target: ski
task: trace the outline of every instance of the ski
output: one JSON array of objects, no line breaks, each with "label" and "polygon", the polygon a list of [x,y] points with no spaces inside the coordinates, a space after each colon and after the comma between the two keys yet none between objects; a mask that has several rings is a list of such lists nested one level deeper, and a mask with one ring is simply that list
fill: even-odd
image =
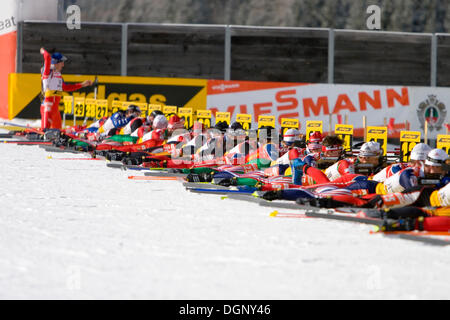
[{"label": "ski", "polygon": [[215,185],[208,182],[201,183],[189,182],[183,182],[183,186],[187,189],[199,188],[202,189],[216,189],[229,190],[229,187],[227,187],[219,185]]},{"label": "ski", "polygon": [[187,176],[187,174],[181,173],[174,173],[167,171],[148,171],[143,174],[146,176],[151,176],[174,177],[181,177],[183,178]]},{"label": "ski", "polygon": [[322,213],[317,211],[319,210],[307,210],[305,213],[306,216],[312,217],[337,220],[343,221],[356,222],[360,223],[373,225],[377,226],[381,226],[384,224],[384,220],[380,219],[372,218],[359,217],[354,214],[333,213],[333,210],[329,210],[328,213]]},{"label": "ski", "polygon": [[390,237],[394,237],[405,240],[409,240],[413,241],[420,242],[431,245],[444,246],[450,245],[450,241],[448,239],[432,238],[432,236],[422,235],[418,233],[414,234],[414,232],[382,232],[384,236]]},{"label": "ski", "polygon": [[277,211],[274,211],[270,213],[270,217],[283,218],[315,218],[313,217],[307,216],[306,214],[302,213],[287,213],[283,212],[281,213]]},{"label": "ski", "polygon": [[293,201],[286,201],[280,200],[268,201],[266,200],[265,202],[261,202],[260,204],[261,206],[277,208],[288,209],[292,209],[296,210],[303,209],[308,209],[312,207],[308,206],[303,206],[298,204]]},{"label": "ski", "polygon": [[119,161],[113,161],[109,160],[106,164],[107,167],[125,170],[131,170],[146,171],[151,169],[143,167],[142,166],[134,165],[126,165]]},{"label": "ski", "polygon": [[54,160],[68,160],[66,161],[71,160],[87,160],[96,161],[101,160],[103,159],[95,158],[55,158],[51,156],[48,156],[47,159]]},{"label": "ski", "polygon": [[216,189],[196,188],[187,189],[193,193],[212,194],[218,194],[222,195],[231,194],[250,194],[254,192],[252,191],[232,190]]},{"label": "ski", "polygon": [[159,176],[128,176],[128,179],[134,180],[147,181],[176,181],[181,179],[183,178],[170,176],[169,177]]},{"label": "ski", "polygon": [[72,153],[76,154],[87,153],[84,151],[77,150],[64,148],[62,147],[58,147],[51,145],[40,145],[39,147],[43,148],[45,151],[49,152],[68,153]]},{"label": "ski", "polygon": [[22,139],[20,140],[4,140],[0,141],[0,143],[12,144],[21,145],[50,145],[53,143],[49,141],[39,140],[30,140]]}]

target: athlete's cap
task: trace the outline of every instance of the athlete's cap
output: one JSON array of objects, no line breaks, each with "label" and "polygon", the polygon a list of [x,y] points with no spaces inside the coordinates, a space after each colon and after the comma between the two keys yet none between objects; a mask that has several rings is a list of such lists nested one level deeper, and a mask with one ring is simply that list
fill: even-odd
[{"label": "athlete's cap", "polygon": [[56,52],[52,54],[51,59],[51,63],[54,64],[55,64],[69,60],[64,56],[61,53],[57,52]]}]

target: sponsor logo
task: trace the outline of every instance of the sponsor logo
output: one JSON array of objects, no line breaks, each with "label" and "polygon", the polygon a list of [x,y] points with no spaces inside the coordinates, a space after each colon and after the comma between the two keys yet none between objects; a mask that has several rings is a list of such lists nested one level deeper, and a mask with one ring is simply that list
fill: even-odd
[{"label": "sponsor logo", "polygon": [[369,128],[368,133],[373,134],[385,134],[386,132],[386,130],[384,129],[370,129]]},{"label": "sponsor logo", "polygon": [[347,127],[339,127],[338,129],[337,127],[335,131],[336,133],[341,132],[345,133],[350,132],[354,129]]},{"label": "sponsor logo", "polygon": [[223,84],[212,86],[213,91],[214,90],[221,91],[223,92],[229,89],[235,89],[240,87],[240,85],[239,83],[229,84],[225,84],[221,83]]},{"label": "sponsor logo", "polygon": [[431,131],[435,130],[438,131],[442,129],[442,126],[446,118],[447,114],[446,108],[445,104],[437,99],[436,95],[428,95],[428,98],[424,101],[420,103],[417,109],[417,114],[422,130],[424,127],[426,121],[428,124],[428,129]]},{"label": "sponsor logo", "polygon": [[250,115],[248,116],[239,116],[235,119],[239,122],[239,121],[244,122],[249,122],[251,121],[251,117]]},{"label": "sponsor logo", "polygon": [[180,114],[192,114],[192,109],[188,108],[189,109],[184,108],[180,108],[178,112]]},{"label": "sponsor logo", "polygon": [[438,142],[443,143],[450,143],[450,138],[442,137],[438,140]]},{"label": "sponsor logo", "polygon": [[197,112],[197,116],[200,117],[211,117],[211,113],[208,109],[208,111],[202,111],[198,110]]},{"label": "sponsor logo", "polygon": [[274,118],[272,117],[266,117],[268,118],[264,117],[260,117],[259,120],[259,122],[273,122],[274,120]]},{"label": "sponsor logo", "polygon": [[308,123],[307,127],[309,127],[318,128],[322,126],[320,123]]},{"label": "sponsor logo", "polygon": [[281,124],[283,126],[297,126],[298,124],[299,123],[295,121],[283,120]]},{"label": "sponsor logo", "polygon": [[403,134],[400,139],[411,140],[415,140],[419,138],[419,135],[415,134]]}]

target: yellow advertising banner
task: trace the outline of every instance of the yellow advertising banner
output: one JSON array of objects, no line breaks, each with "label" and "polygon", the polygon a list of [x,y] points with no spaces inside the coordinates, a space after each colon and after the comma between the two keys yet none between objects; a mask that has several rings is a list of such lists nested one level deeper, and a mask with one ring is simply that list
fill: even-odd
[{"label": "yellow advertising banner", "polygon": [[[71,93],[63,92],[63,96],[72,96],[76,98],[80,97],[90,99],[95,98],[108,101],[108,106],[112,106],[114,101],[154,104],[163,106],[168,105],[192,108],[194,112],[199,109],[206,109],[207,80],[199,79],[164,78],[138,77],[104,76],[98,76],[97,93],[95,97],[94,87],[87,87]],[[40,74],[14,73],[9,74],[9,109],[8,111],[9,119],[17,118],[32,119],[36,119],[40,118],[40,106],[41,102],[39,97],[41,90],[41,83]],[[94,80],[95,75],[63,75],[65,83],[77,83],[87,80]],[[64,99],[61,99],[61,111],[65,110]],[[81,114],[81,110],[77,111]]]}]

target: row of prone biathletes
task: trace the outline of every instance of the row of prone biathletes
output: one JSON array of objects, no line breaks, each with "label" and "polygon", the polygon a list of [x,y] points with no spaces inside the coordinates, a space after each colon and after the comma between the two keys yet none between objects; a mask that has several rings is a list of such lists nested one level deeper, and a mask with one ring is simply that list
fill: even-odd
[{"label": "row of prone biathletes", "polygon": [[137,105],[129,105],[126,110],[119,110],[110,117],[101,119],[88,126],[74,126],[63,129],[55,142],[59,147],[74,147],[111,160],[119,160],[124,163],[155,169],[170,169],[183,172],[188,182],[211,183],[219,186],[234,187],[245,192],[258,190],[258,196],[264,199],[294,201],[298,204],[328,208],[353,207],[364,209],[380,209],[380,215],[415,219],[422,216],[420,228],[430,231],[448,232],[450,228],[450,185],[448,144],[441,148],[433,148],[419,140],[411,141],[411,133],[395,157],[386,157],[387,149],[382,146],[387,144],[387,138],[381,130],[375,130],[376,137],[370,137],[370,127],[367,128],[366,140],[354,145],[348,131],[340,134],[332,133],[325,136],[320,130],[311,130],[304,135],[296,128],[275,129],[275,124],[262,123],[257,130],[246,130],[240,122],[219,121],[211,128],[200,122],[194,122],[192,129],[185,129],[185,119],[176,114],[165,115],[161,110],[155,110],[143,118]]}]

